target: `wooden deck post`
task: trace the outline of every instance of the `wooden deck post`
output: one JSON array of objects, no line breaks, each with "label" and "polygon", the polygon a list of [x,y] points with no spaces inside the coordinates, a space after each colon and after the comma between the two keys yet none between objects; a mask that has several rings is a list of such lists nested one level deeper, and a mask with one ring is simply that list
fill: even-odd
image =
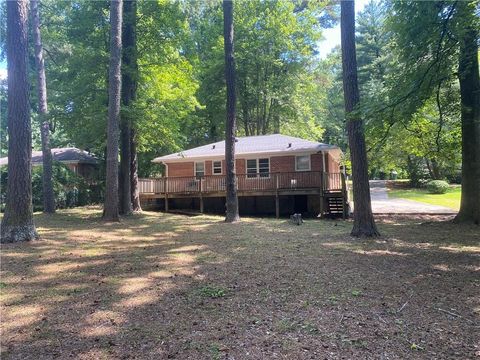
[{"label": "wooden deck post", "polygon": [[325,173],[320,173],[321,180],[320,183],[321,184],[319,190],[319,215],[322,219],[324,216],[324,211],[325,213],[324,204],[324,198],[323,181],[324,177],[323,174]]},{"label": "wooden deck post", "polygon": [[204,204],[203,199],[202,188],[203,178],[200,178],[199,189],[199,195],[200,209],[200,213],[203,213],[204,211]]},{"label": "wooden deck post", "polygon": [[280,212],[279,195],[279,183],[278,174],[275,174],[276,182],[276,194],[275,198],[276,214],[276,215],[277,220],[280,216]]},{"label": "wooden deck post", "polygon": [[342,171],[341,175],[342,195],[342,199],[343,207],[342,205],[343,211],[343,219],[344,219],[348,218],[349,214],[348,213],[348,194],[346,184],[345,174]]},{"label": "wooden deck post", "polygon": [[168,196],[168,178],[165,178],[164,184],[165,200],[165,212],[167,212],[169,211]]}]

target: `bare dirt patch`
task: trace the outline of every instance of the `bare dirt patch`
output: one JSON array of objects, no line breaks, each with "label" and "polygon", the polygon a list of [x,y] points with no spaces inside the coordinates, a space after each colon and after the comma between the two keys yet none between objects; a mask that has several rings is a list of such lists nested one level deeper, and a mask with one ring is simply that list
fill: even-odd
[{"label": "bare dirt patch", "polygon": [[351,226],[350,222],[307,220],[303,226],[293,226],[287,220],[264,219],[247,219],[237,224],[224,224],[221,217],[209,216],[192,217],[148,212],[123,219],[120,224],[106,224],[100,221],[100,210],[93,208],[66,210],[52,216],[36,215],[36,221],[42,240],[24,244],[5,245],[2,249],[1,280],[1,350],[3,359],[77,358],[82,359],[344,359],[403,359],[407,358],[464,359],[480,357],[480,229],[436,220],[388,217],[380,220],[381,239],[357,240],[348,236]]}]

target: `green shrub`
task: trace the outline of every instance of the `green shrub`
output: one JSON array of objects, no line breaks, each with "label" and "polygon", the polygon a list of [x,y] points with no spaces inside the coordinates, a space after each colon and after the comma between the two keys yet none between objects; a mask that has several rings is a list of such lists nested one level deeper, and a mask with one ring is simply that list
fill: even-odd
[{"label": "green shrub", "polygon": [[[86,205],[94,203],[100,203],[103,199],[102,183],[91,184],[87,183],[84,178],[75,174],[64,164],[57,162],[53,162],[52,177],[56,208],[66,208]],[[39,211],[43,210],[42,172],[42,166],[34,166],[32,169],[32,195],[33,211]],[[3,211],[6,195],[6,187],[8,175],[6,165],[0,168],[0,211]]]},{"label": "green shrub", "polygon": [[441,180],[434,180],[427,183],[427,191],[432,194],[442,194],[446,193],[449,188],[449,184],[445,181]]}]

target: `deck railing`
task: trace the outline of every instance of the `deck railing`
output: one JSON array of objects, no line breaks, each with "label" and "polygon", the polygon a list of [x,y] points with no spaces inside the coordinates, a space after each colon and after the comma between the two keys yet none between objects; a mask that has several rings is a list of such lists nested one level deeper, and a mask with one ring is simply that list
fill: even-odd
[{"label": "deck railing", "polygon": [[[336,191],[342,191],[342,173],[327,173],[316,171],[308,171],[306,172],[261,173],[243,174],[237,174],[237,190],[246,192],[251,191],[274,191],[279,190],[296,189],[321,188],[323,192]],[[174,177],[139,179],[139,190],[141,194],[188,194],[201,193],[222,192],[226,191],[226,175],[206,175],[204,176]]]}]

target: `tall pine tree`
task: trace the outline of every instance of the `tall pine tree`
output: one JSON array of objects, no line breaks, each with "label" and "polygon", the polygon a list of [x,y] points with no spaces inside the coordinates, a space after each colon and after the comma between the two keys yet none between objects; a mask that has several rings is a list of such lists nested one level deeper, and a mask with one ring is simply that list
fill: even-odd
[{"label": "tall pine tree", "polygon": [[341,2],[341,38],[342,56],[343,82],[345,105],[345,109],[347,120],[347,127],[351,157],[354,205],[354,223],[351,235],[356,237],[367,236],[379,236],[372,213],[368,173],[368,168],[363,121],[355,111],[360,99],[357,78],[357,67],[355,43],[355,20],[354,1],[345,0]]},{"label": "tall pine tree", "polygon": [[8,84],[8,103],[7,118],[9,139],[8,144],[8,170],[7,191],[5,210],[1,225],[1,243],[28,241],[38,237],[33,221],[32,202],[31,164],[32,148],[30,117],[29,86],[27,64],[28,40],[28,2],[25,0],[7,1],[7,42]]},{"label": "tall pine tree", "polygon": [[235,169],[234,165],[235,159],[235,143],[236,127],[235,110],[236,106],[235,83],[235,72],[234,49],[233,38],[234,38],[233,15],[233,0],[223,0],[224,27],[224,40],[225,62],[225,77],[227,89],[227,94],[226,107],[227,111],[226,118],[225,143],[226,179],[226,222],[235,222],[240,220],[239,214]]},{"label": "tall pine tree", "polygon": [[110,4],[110,21],[111,27],[110,34],[110,57],[109,80],[109,102],[108,113],[107,136],[106,183],[103,219],[107,221],[119,221],[119,202],[118,185],[119,181],[118,174],[119,136],[120,105],[121,99],[121,70],[122,36],[122,0],[112,0]]},{"label": "tall pine tree", "polygon": [[46,213],[55,213],[55,204],[53,187],[52,172],[53,165],[52,162],[52,156],[50,142],[50,122],[48,118],[47,91],[45,69],[42,41],[40,27],[40,23],[39,0],[31,0],[32,23],[35,54],[35,60],[37,76],[38,106],[38,111],[41,137],[43,174],[42,178],[43,202],[43,211]]},{"label": "tall pine tree", "polygon": [[121,89],[122,105],[128,110],[123,112],[121,117],[120,128],[120,181],[119,185],[120,209],[120,214],[129,214],[133,211],[132,204],[132,188],[131,173],[132,151],[131,147],[132,143],[132,119],[129,115],[128,108],[134,100],[136,95],[136,84],[138,76],[138,69],[136,61],[136,0],[125,0],[123,4],[122,52],[122,91]]}]

